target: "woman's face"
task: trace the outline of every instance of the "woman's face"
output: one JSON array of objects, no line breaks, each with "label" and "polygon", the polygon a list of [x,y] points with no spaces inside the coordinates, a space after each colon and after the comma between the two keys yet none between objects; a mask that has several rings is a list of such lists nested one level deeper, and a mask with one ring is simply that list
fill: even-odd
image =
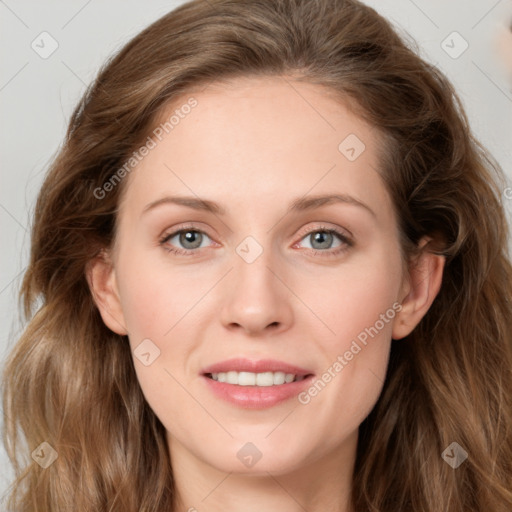
[{"label": "woman's face", "polygon": [[205,464],[227,472],[282,473],[323,460],[353,460],[359,425],[371,411],[383,387],[392,335],[397,337],[401,303],[409,290],[402,269],[397,223],[391,201],[378,172],[377,133],[319,87],[277,78],[252,78],[214,85],[176,101],[166,118],[193,96],[197,105],[181,110],[180,118],[168,132],[131,171],[120,210],[117,236],[108,283],[114,298],[100,307],[104,320],[115,332],[128,333],[138,380],[148,403],[167,430],[171,456],[196,464]]}]

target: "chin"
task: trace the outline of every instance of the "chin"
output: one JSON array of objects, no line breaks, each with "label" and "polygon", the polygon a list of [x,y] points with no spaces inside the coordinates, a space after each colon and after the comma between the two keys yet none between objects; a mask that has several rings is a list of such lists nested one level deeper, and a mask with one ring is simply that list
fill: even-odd
[{"label": "chin", "polygon": [[264,438],[260,440],[248,441],[233,440],[233,443],[225,444],[222,449],[217,450],[213,453],[204,454],[201,458],[217,469],[224,472],[245,475],[262,476],[285,474],[301,469],[310,457],[297,445],[278,446]]}]

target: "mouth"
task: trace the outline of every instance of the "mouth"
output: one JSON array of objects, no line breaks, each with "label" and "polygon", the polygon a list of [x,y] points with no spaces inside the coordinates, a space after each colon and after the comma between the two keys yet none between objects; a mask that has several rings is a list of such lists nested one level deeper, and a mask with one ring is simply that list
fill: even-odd
[{"label": "mouth", "polygon": [[267,387],[283,385],[301,381],[310,376],[312,374],[301,375],[279,371],[275,372],[270,371],[266,372],[258,373],[242,371],[226,371],[228,372],[208,373],[204,374],[206,377],[218,382],[241,386],[248,386]]},{"label": "mouth", "polygon": [[297,396],[306,387],[311,384],[314,374],[310,371],[281,361],[269,360],[252,361],[244,358],[238,358],[218,363],[205,368],[201,373],[208,388],[215,396],[236,406],[247,409],[266,409]]}]

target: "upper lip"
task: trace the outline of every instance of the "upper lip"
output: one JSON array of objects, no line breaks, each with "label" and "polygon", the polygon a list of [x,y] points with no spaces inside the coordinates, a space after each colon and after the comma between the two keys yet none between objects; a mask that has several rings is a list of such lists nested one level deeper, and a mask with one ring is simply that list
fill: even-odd
[{"label": "upper lip", "polygon": [[233,358],[231,359],[215,363],[203,369],[202,374],[208,374],[232,371],[257,373],[272,372],[283,372],[287,374],[293,374],[297,376],[306,376],[313,373],[303,368],[280,361],[277,360],[265,359],[255,361],[243,358]]}]

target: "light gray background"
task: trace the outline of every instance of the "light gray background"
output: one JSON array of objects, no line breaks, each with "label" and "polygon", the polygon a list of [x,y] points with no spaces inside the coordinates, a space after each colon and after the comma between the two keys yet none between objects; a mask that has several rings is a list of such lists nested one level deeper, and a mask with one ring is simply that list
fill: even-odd
[{"label": "light gray background", "polygon": [[[17,307],[17,293],[28,258],[30,213],[47,167],[62,141],[72,109],[106,58],[117,50],[143,28],[182,2],[158,0],[147,2],[131,0],[44,0],[0,0],[0,53],[1,63],[0,86],[0,221],[2,240],[0,272],[0,360],[4,361],[21,329]],[[512,0],[366,0],[375,8],[412,36],[418,43],[423,57],[440,67],[451,79],[461,96],[476,134],[498,160],[507,174],[508,186],[512,186],[512,76],[508,76],[496,54],[496,36],[498,31],[512,20]],[[457,31],[469,45],[468,49],[455,60],[440,45],[453,31]],[[58,43],[58,49],[45,60],[30,47],[33,41],[39,42],[42,31],[48,32]],[[0,494],[4,495],[11,473],[4,451],[0,445]],[[512,220],[512,198],[503,190],[508,215]],[[455,52],[464,42],[456,37],[446,40]]]}]

